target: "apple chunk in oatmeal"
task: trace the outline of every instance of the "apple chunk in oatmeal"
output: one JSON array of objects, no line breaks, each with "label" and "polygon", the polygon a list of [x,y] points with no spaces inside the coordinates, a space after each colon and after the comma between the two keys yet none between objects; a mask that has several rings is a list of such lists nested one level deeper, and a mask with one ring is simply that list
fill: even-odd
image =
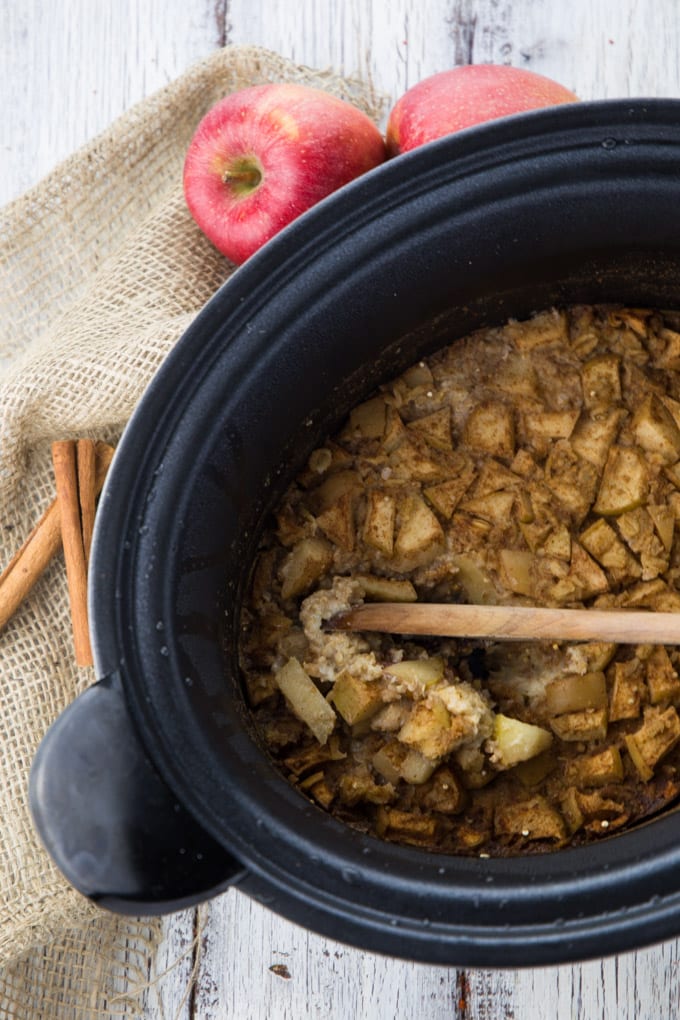
[{"label": "apple chunk in oatmeal", "polygon": [[680,315],[610,306],[580,306],[541,312],[528,319],[478,331],[415,364],[352,410],[343,428],[315,451],[284,496],[262,541],[244,608],[241,665],[255,727],[277,766],[304,795],[349,825],[381,838],[443,852],[494,855],[540,852],[603,838],[660,812],[680,796],[680,652],[674,647],[588,643],[502,643],[332,631],[326,624],[332,616],[362,601],[432,601],[680,611]]}]

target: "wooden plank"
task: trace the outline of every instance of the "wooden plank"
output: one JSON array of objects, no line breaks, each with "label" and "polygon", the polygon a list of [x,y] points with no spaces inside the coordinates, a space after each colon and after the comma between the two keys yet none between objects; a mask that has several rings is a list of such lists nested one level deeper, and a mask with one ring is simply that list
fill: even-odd
[{"label": "wooden plank", "polygon": [[38,0],[27,0],[21,3],[0,3],[0,92],[5,98],[0,126],[0,149],[4,171],[0,176],[0,204],[10,200],[43,177],[62,159],[102,130],[135,102],[171,81],[193,63],[219,45],[224,33],[224,2],[208,0],[188,3],[183,0],[107,0],[94,4],[89,0],[61,0],[52,4]]},{"label": "wooden plank", "polygon": [[[670,1020],[680,1015],[680,987],[677,981],[678,957],[678,941],[672,940],[656,947],[578,965],[495,972],[475,971],[468,972],[467,1005],[465,1016],[477,1020],[523,1020],[537,1015],[556,1020]],[[531,1014],[529,1004],[540,1005],[540,1014]]]},{"label": "wooden plank", "polygon": [[431,1020],[457,1020],[459,994],[456,971],[452,968],[429,967],[363,952],[314,934],[281,919],[237,890],[232,890],[200,909],[201,929],[199,972],[194,1001],[195,1018],[202,1020],[336,1020],[382,1020],[386,1017],[403,1020],[421,1017]]},{"label": "wooden plank", "polygon": [[528,68],[554,78],[573,90],[584,100],[633,96],[677,95],[680,83],[679,40],[677,30],[677,5],[674,0],[660,0],[653,4],[639,4],[629,0],[613,3],[602,3],[578,0],[565,4],[544,0],[460,0],[454,5],[462,15],[472,16],[471,62],[505,63]]},{"label": "wooden plank", "polygon": [[152,965],[147,984],[141,997],[144,1018],[163,1018],[167,1020],[193,1020],[194,982],[197,958],[196,923],[196,910],[189,909],[162,919],[164,936]]},{"label": "wooden plank", "polygon": [[237,43],[251,42],[273,49],[298,62],[317,68],[327,68],[368,81],[392,102],[411,85],[434,71],[450,66],[466,54],[460,48],[450,0],[329,0],[323,3],[312,0],[296,1],[294,18],[290,6],[270,0],[254,4],[248,0],[229,0],[228,42]]}]

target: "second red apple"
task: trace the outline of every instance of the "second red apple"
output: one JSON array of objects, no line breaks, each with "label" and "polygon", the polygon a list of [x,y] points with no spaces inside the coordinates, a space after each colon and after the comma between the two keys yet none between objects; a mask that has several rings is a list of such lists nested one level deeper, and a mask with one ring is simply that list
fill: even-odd
[{"label": "second red apple", "polygon": [[440,137],[486,121],[536,108],[577,101],[579,97],[558,83],[534,72],[503,65],[478,64],[460,66],[434,75],[421,81],[408,90],[396,103],[389,116],[387,130],[387,147],[390,157],[405,152]]}]

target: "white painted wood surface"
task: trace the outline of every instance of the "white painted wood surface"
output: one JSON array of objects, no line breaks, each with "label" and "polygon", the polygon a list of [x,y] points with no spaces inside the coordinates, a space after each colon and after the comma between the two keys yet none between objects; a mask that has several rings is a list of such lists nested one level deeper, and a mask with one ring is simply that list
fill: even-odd
[{"label": "white painted wood surface", "polygon": [[[115,116],[224,42],[261,44],[299,62],[368,78],[392,101],[421,77],[461,62],[496,62],[528,67],[560,80],[585,99],[680,94],[680,35],[676,0],[357,0],[190,0],[0,0],[0,154],[0,203],[13,198],[50,171],[61,158],[108,125]],[[669,1020],[680,1016],[680,941],[583,965],[491,972],[415,965],[363,953],[312,934],[283,921],[234,890],[205,906],[171,917],[143,1014],[146,1020],[302,1020],[309,1018],[424,1020]],[[280,977],[269,968],[285,963],[291,978]]]}]

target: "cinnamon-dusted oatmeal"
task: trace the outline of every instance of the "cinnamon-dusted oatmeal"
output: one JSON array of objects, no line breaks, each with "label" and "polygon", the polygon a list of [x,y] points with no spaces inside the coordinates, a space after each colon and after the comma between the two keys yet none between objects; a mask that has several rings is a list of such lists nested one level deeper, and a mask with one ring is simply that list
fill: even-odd
[{"label": "cinnamon-dusted oatmeal", "polygon": [[304,794],[349,824],[386,839],[453,853],[511,854],[537,852],[585,842],[619,831],[663,809],[680,795],[680,657],[674,647],[475,642],[329,631],[325,625],[333,615],[362,600],[437,601],[680,611],[680,374],[680,317],[647,310],[584,306],[543,312],[526,321],[479,331],[413,366],[352,411],[342,431],[316,450],[282,501],[273,528],[265,535],[243,615],[242,667],[255,724],[278,766]]}]

